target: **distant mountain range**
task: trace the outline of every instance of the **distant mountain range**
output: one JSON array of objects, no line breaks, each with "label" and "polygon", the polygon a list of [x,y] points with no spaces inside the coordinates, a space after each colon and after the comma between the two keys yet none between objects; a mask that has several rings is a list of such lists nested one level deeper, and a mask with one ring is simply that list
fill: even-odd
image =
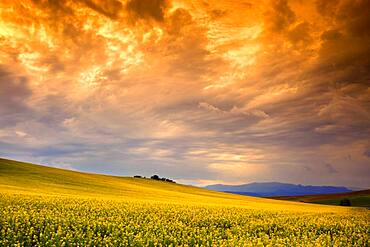
[{"label": "distant mountain range", "polygon": [[351,192],[352,190],[348,188],[344,187],[328,186],[315,186],[309,185],[293,184],[274,182],[269,182],[265,183],[253,183],[238,185],[231,185],[217,184],[205,186],[204,188],[223,192],[227,192],[237,194],[253,196],[261,197],[280,196],[289,196],[308,195],[327,194],[340,193]]}]

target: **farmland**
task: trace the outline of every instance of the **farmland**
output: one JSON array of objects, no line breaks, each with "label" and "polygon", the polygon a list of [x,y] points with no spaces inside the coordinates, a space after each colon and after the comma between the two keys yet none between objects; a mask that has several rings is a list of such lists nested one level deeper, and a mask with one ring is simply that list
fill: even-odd
[{"label": "farmland", "polygon": [[320,195],[313,195],[295,196],[291,196],[269,197],[271,198],[281,200],[298,201],[303,202],[323,204],[334,205],[340,205],[340,201],[344,199],[346,199],[350,200],[352,206],[361,207],[366,207],[370,208],[370,190],[362,190],[360,191],[351,192],[345,193],[328,194]]},{"label": "farmland", "polygon": [[370,213],[366,209],[307,204],[234,195],[204,190],[194,187],[146,179],[117,177],[82,173],[40,166],[8,160],[0,159],[0,246],[87,246],[261,246],[265,245],[284,246],[369,246]]}]

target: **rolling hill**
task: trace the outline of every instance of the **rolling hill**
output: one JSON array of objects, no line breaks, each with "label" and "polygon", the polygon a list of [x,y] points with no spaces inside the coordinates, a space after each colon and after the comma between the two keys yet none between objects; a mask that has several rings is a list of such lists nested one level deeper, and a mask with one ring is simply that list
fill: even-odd
[{"label": "rolling hill", "polygon": [[272,204],[277,209],[284,209],[297,207],[301,210],[311,210],[312,206],[305,204],[244,196],[225,193],[208,190],[196,187],[142,178],[123,177],[84,173],[21,162],[5,159],[0,159],[0,193],[58,196],[85,198],[93,198],[114,200],[135,201],[150,201],[176,203],[180,203],[186,201],[186,203],[242,206],[252,208],[270,208]]},{"label": "rolling hill", "polygon": [[216,193],[194,187],[143,178],[122,177],[97,174],[91,174],[61,169],[4,159],[0,159],[0,191],[5,192],[25,194],[33,194],[63,196],[89,197],[102,198],[132,200],[138,200],[175,201],[179,198],[186,198],[187,200],[196,202],[199,198],[203,198],[207,201],[222,199],[229,200],[242,199],[231,195],[223,193]]},{"label": "rolling hill", "polygon": [[325,186],[299,185],[285,183],[273,182],[266,183],[254,183],[238,185],[229,185],[217,184],[204,187],[211,190],[226,192],[243,195],[255,196],[260,197],[283,196],[311,195],[314,194],[325,194],[340,193],[351,192],[351,190],[345,187]]},{"label": "rolling hill", "polygon": [[368,210],[354,207],[341,207],[244,196],[213,191],[195,187],[143,178],[119,177],[71,171],[4,159],[0,159],[0,246],[264,246],[268,245],[291,246],[299,244],[306,246],[366,246],[370,241],[368,236],[369,222]]}]

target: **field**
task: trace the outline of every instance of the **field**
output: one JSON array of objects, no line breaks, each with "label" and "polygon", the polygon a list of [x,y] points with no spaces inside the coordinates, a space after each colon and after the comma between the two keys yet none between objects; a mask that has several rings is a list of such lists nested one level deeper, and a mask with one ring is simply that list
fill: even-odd
[{"label": "field", "polygon": [[370,214],[367,209],[330,206],[249,197],[210,191],[194,187],[147,179],[118,177],[81,173],[0,159],[0,246],[217,246],[370,246]]},{"label": "field", "polygon": [[294,196],[290,196],[272,197],[270,198],[281,200],[297,201],[302,202],[314,203],[332,205],[340,205],[340,201],[344,199],[346,199],[350,200],[351,204],[351,206],[361,207],[365,207],[370,208],[370,190],[361,190],[363,191],[359,191],[344,193],[331,194],[323,195],[316,195]]}]

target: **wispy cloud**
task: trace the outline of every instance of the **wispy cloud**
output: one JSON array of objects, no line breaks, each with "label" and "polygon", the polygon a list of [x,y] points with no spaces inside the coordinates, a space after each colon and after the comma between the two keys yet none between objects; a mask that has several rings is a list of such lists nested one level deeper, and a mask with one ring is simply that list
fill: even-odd
[{"label": "wispy cloud", "polygon": [[61,1],[17,0],[0,2],[0,155],[8,157],[68,167],[80,170],[124,175],[160,173],[164,176],[195,184],[202,184],[220,181],[231,183],[275,180],[300,183],[336,184],[363,187],[369,187],[370,87],[370,61],[369,4],[366,0],[310,1],[283,0],[275,1],[185,1],[181,0],[139,1],[97,0]]}]

